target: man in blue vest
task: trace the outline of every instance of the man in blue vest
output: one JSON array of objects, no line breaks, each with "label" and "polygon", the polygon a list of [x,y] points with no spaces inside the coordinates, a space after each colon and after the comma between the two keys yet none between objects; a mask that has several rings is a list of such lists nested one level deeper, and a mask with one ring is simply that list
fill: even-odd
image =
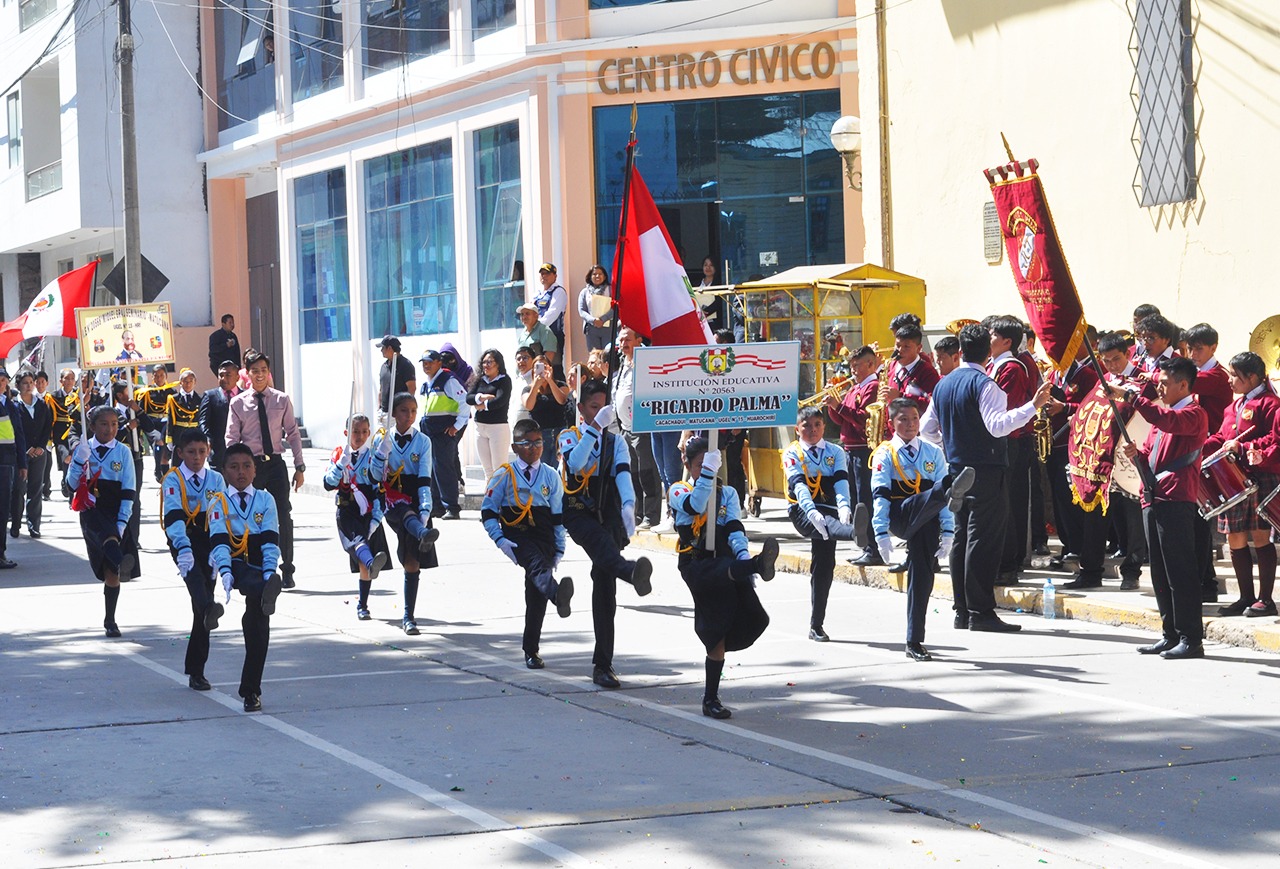
[{"label": "man in blue vest", "polygon": [[991,347],[991,334],[985,327],[975,324],[964,327],[959,334],[963,363],[940,381],[921,423],[921,434],[931,441],[943,443],[953,479],[965,468],[974,468],[975,478],[963,505],[956,515],[956,534],[950,557],[956,628],[978,631],[1015,632],[1022,627],[1001,621],[996,615],[994,585],[1003,551],[1008,512],[1004,489],[1008,466],[1007,435],[1026,424],[1049,398],[1049,383],[1042,384],[1030,401],[1009,410],[1005,393],[985,371]]},{"label": "man in blue vest", "polygon": [[459,443],[469,419],[470,410],[466,402],[466,389],[449,369],[444,368],[439,351],[427,350],[420,358],[425,377],[420,428],[428,437],[432,445],[434,514],[453,521],[460,518],[458,479]]}]

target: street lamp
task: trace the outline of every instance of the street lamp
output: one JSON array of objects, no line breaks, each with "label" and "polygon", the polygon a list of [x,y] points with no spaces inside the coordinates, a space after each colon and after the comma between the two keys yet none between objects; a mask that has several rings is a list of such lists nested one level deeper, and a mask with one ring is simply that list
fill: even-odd
[{"label": "street lamp", "polygon": [[842,116],[832,126],[830,136],[833,147],[843,157],[849,189],[862,191],[862,172],[854,170],[854,164],[860,154],[861,140],[860,119],[855,116]]}]

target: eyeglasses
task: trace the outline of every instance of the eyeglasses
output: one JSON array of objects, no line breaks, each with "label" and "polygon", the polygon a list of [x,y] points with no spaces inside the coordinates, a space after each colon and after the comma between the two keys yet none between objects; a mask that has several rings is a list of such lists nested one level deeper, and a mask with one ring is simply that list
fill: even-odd
[{"label": "eyeglasses", "polygon": [[492,359],[486,359],[482,361],[482,366],[485,367],[492,366],[496,366],[496,361]]},{"label": "eyeglasses", "polygon": [[513,447],[521,448],[530,447],[540,447],[544,444],[542,439],[535,440],[526,440],[516,441],[512,443]]}]

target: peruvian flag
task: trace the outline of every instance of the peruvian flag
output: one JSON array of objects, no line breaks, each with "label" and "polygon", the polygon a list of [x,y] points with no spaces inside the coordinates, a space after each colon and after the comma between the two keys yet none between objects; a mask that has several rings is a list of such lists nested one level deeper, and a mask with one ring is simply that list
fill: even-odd
[{"label": "peruvian flag", "polygon": [[0,359],[5,358],[13,346],[27,338],[48,337],[77,337],[75,309],[89,306],[91,291],[94,286],[98,260],[64,274],[42,289],[24,312],[12,321],[0,325]]},{"label": "peruvian flag", "polygon": [[638,171],[632,168],[625,224],[622,228],[614,270],[620,321],[658,346],[710,344],[713,339],[698,310],[690,283],[653,200]]}]

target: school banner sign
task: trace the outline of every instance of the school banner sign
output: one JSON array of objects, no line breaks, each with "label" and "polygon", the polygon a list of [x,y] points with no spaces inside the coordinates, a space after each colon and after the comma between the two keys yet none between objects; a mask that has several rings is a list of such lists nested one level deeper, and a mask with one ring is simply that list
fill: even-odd
[{"label": "school banner sign", "polygon": [[698,429],[792,427],[796,422],[800,365],[800,343],[793,341],[743,344],[640,347],[635,350],[634,414],[633,431],[645,433]]},{"label": "school banner sign", "polygon": [[83,369],[142,367],[175,362],[171,308],[168,302],[148,304],[86,308],[75,310],[79,343],[79,365]]}]

